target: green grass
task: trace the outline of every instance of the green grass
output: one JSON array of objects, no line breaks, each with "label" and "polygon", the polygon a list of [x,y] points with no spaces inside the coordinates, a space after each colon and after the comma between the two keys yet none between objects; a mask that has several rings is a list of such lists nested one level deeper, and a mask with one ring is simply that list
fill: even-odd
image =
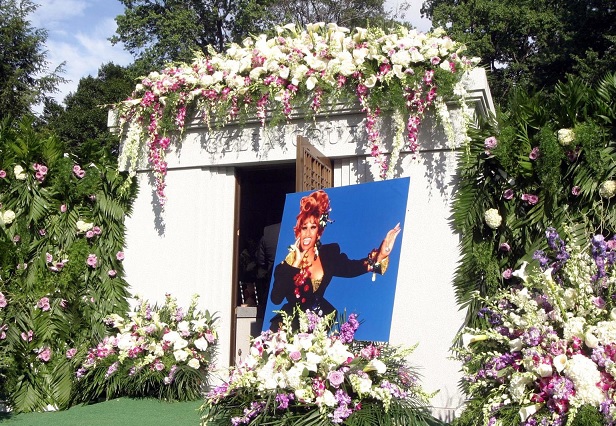
[{"label": "green grass", "polygon": [[38,413],[26,413],[15,415],[8,413],[0,413],[0,424],[10,426],[52,426],[56,425],[63,426],[154,426],[163,425],[167,426],[188,425],[199,426],[199,408],[204,401],[200,400],[187,402],[164,402],[154,399],[141,399],[120,398],[90,405],[75,406],[66,411]]}]

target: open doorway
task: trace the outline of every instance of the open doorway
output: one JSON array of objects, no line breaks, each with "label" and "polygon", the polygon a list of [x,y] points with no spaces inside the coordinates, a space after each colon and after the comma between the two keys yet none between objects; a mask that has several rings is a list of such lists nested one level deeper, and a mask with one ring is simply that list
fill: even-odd
[{"label": "open doorway", "polygon": [[[294,163],[262,166],[240,167],[236,168],[236,178],[238,185],[237,214],[236,259],[236,282],[238,286],[235,290],[236,322],[236,338],[248,330],[240,330],[250,323],[250,335],[255,336],[259,334],[262,324],[256,319],[258,303],[265,307],[266,300],[260,300],[256,297],[258,266],[256,260],[256,251],[265,227],[276,223],[280,223],[283,213],[286,194],[295,192],[296,180],[296,167]],[[232,349],[233,353],[232,360],[241,355],[242,342],[236,342],[236,348]]]}]

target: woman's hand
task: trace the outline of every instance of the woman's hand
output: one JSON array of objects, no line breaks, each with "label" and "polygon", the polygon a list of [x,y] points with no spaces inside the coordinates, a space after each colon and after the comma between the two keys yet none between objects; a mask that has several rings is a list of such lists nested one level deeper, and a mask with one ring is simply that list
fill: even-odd
[{"label": "woman's hand", "polygon": [[399,222],[396,226],[387,233],[379,249],[379,253],[377,257],[377,263],[380,263],[384,259],[389,256],[389,255],[393,249],[396,239],[401,230],[400,224]]}]

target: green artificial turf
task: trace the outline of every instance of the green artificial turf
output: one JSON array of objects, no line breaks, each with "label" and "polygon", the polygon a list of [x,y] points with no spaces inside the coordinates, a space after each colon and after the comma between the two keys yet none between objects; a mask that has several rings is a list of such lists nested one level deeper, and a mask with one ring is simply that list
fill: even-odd
[{"label": "green artificial turf", "polygon": [[119,398],[112,400],[89,405],[76,406],[64,411],[39,413],[26,413],[15,415],[8,413],[0,413],[0,424],[10,426],[142,426],[154,426],[163,425],[167,426],[184,425],[200,426],[199,407],[204,403],[200,400],[187,402],[165,402],[154,399],[141,399]]}]

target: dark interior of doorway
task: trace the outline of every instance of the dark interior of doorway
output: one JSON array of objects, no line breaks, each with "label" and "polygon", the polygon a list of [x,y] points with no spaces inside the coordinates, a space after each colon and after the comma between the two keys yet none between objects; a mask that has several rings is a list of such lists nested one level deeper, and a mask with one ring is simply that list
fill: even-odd
[{"label": "dark interior of doorway", "polygon": [[270,165],[264,167],[244,168],[238,168],[238,180],[240,184],[239,238],[238,245],[239,260],[238,265],[238,279],[243,282],[254,282],[256,278],[256,262],[255,255],[258,243],[263,233],[264,227],[281,221],[283,212],[286,194],[295,192],[295,162],[290,164]]}]

